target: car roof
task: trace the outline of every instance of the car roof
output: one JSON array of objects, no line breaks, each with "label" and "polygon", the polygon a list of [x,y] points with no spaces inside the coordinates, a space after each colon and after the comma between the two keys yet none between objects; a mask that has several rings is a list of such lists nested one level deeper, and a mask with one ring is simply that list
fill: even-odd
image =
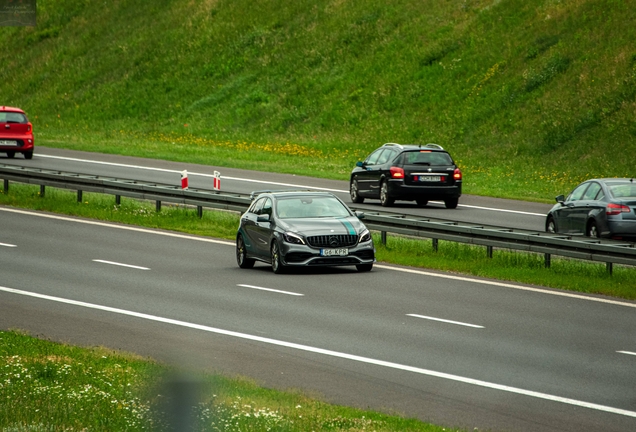
[{"label": "car roof", "polygon": [[318,197],[323,196],[336,197],[332,193],[324,191],[306,190],[262,190],[258,191],[253,191],[250,196],[252,200],[253,200],[262,194],[268,194],[272,195],[277,198],[292,197]]},{"label": "car roof", "polygon": [[593,181],[597,181],[607,183],[617,183],[634,182],[634,178],[593,178],[595,179],[591,179],[584,181],[586,182]]},{"label": "car roof", "polygon": [[395,147],[403,151],[418,150],[424,149],[428,150],[437,151],[445,151],[443,147],[437,144],[429,143],[424,145],[420,144],[405,144],[391,143],[387,143],[382,147]]},{"label": "car roof", "polygon": [[22,109],[15,107],[5,106],[1,106],[0,109],[0,111],[5,111],[14,112],[25,113]]}]

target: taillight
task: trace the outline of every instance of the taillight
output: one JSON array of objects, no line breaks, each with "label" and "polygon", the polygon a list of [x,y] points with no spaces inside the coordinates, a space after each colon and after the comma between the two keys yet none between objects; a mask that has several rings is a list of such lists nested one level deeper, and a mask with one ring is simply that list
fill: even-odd
[{"label": "taillight", "polygon": [[457,167],[454,171],[453,175],[453,179],[456,180],[461,180],[462,178],[462,174],[460,169],[458,168]]},{"label": "taillight", "polygon": [[391,167],[390,170],[391,177],[394,179],[404,179],[404,169],[399,167]]},{"label": "taillight", "polygon": [[606,207],[606,214],[609,215],[617,215],[621,213],[627,213],[631,212],[631,211],[630,207],[623,205],[619,204],[609,203]]},{"label": "taillight", "polygon": [[30,123],[28,123],[27,128],[27,132],[31,132],[32,128],[32,124]]}]

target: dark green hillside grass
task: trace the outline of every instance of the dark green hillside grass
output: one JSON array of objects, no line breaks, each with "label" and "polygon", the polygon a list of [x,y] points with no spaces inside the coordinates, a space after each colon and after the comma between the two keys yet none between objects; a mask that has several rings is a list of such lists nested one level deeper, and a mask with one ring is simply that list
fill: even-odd
[{"label": "dark green hillside grass", "polygon": [[299,2],[230,0],[181,2],[176,0],[99,2],[39,0],[37,28],[0,28],[0,44],[11,49],[0,52],[0,103],[24,107],[34,122],[38,144],[43,145],[346,179],[354,162],[383,142],[437,142],[450,150],[465,172],[465,193],[548,201],[588,177],[632,176],[636,143],[636,8],[622,0],[408,0],[388,3],[380,0]]}]

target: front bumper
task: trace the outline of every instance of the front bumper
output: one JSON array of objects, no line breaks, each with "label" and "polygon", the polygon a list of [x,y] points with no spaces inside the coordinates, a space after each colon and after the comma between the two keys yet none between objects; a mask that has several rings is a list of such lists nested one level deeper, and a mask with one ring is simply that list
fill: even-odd
[{"label": "front bumper", "polygon": [[283,264],[289,266],[340,266],[366,264],[371,264],[375,262],[375,250],[373,241],[368,241],[348,248],[348,255],[344,256],[321,256],[319,248],[311,247],[307,245],[292,244],[282,241],[280,246]]}]

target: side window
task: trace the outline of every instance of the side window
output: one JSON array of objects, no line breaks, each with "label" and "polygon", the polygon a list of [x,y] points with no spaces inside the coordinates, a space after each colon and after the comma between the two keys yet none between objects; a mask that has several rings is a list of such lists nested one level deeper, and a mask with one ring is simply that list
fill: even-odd
[{"label": "side window", "polygon": [[368,165],[375,165],[377,162],[381,154],[384,150],[383,148],[377,150],[370,155],[365,162],[367,166]]},{"label": "side window", "polygon": [[575,189],[569,196],[567,200],[568,201],[576,201],[580,200],[583,195],[589,184],[588,183],[584,183]]},{"label": "side window", "polygon": [[588,188],[581,199],[584,200],[594,200],[598,193],[601,188],[600,184],[599,184],[595,182],[591,182]]},{"label": "side window", "polygon": [[250,210],[250,212],[255,214],[257,215],[261,214],[261,210],[265,202],[266,198],[260,198],[253,204]]},{"label": "side window", "polygon": [[270,198],[267,198],[264,203],[262,208],[260,214],[267,214],[271,216],[272,212],[272,202]]},{"label": "side window", "polygon": [[377,164],[384,164],[386,163],[394,157],[395,153],[390,149],[385,149],[385,150],[379,157],[377,161]]}]

